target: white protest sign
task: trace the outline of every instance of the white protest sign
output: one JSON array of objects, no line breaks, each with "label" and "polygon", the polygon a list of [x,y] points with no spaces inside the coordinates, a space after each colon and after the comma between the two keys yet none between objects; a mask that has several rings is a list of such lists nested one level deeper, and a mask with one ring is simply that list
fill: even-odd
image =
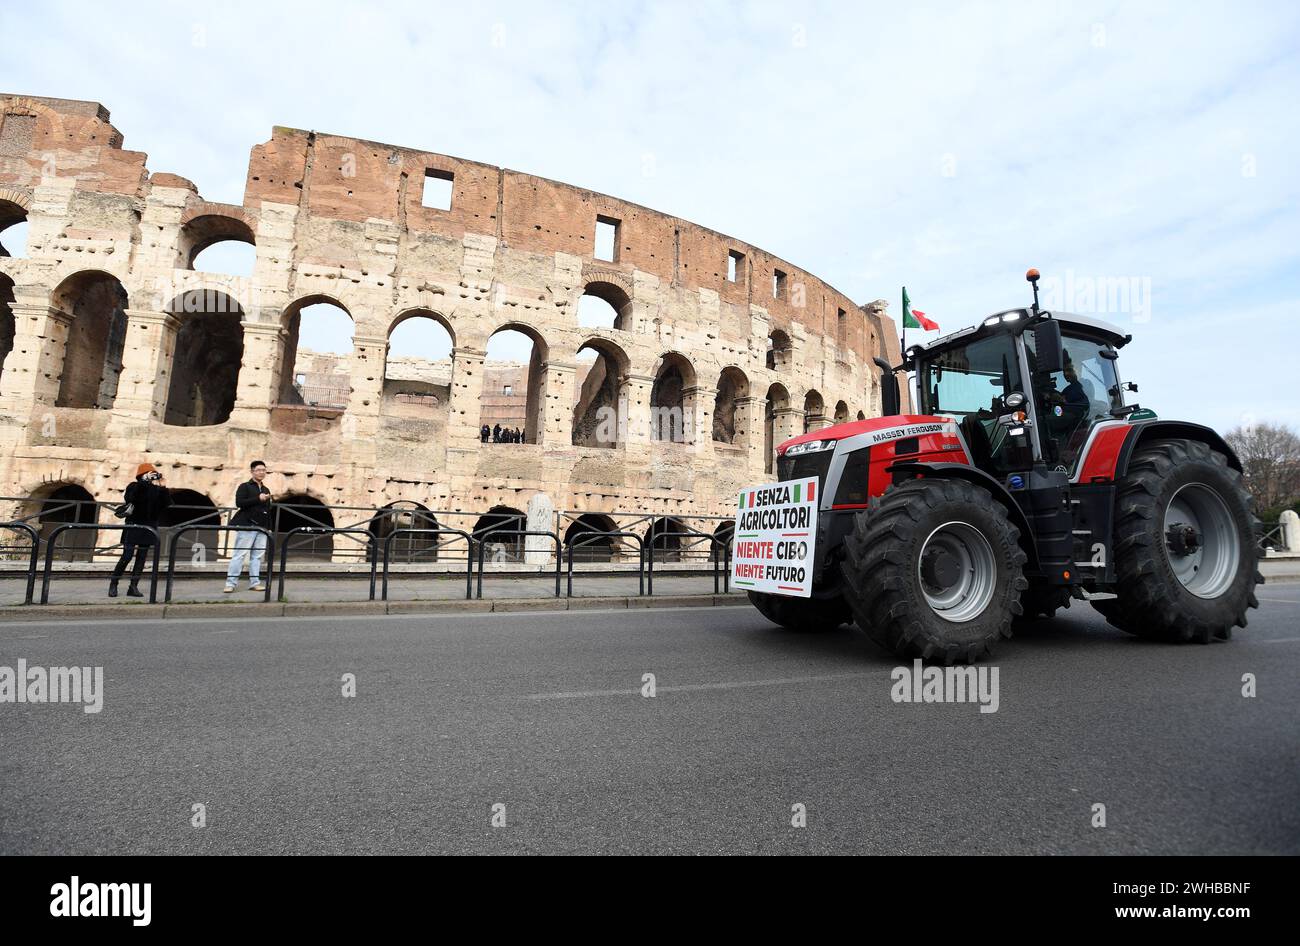
[{"label": "white protest sign", "polygon": [[814,478],[769,484],[748,489],[740,495],[734,536],[731,583],[745,590],[806,598],[811,596],[816,539],[818,478]]}]

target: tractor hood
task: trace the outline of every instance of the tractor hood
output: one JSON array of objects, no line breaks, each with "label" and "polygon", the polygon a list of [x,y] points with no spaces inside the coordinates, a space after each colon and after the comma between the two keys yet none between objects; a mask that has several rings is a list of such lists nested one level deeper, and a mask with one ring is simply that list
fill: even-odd
[{"label": "tractor hood", "polygon": [[777,456],[784,456],[790,447],[803,443],[832,440],[838,441],[864,434],[874,433],[919,424],[952,423],[952,418],[927,415],[894,415],[857,421],[851,421],[822,428],[785,441],[777,449]]}]

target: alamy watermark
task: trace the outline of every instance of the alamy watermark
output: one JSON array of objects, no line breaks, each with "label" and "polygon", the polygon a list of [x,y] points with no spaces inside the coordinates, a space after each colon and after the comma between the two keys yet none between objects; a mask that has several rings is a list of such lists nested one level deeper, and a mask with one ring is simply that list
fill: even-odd
[{"label": "alamy watermark", "polygon": [[1148,276],[1082,276],[1067,268],[1063,277],[1047,275],[1040,280],[1041,305],[1050,311],[1068,312],[1083,315],[1129,315],[1135,323],[1144,323],[1150,320],[1152,307],[1152,279]]},{"label": "alamy watermark", "polygon": [[915,659],[911,667],[897,666],[891,672],[891,699],[896,703],[979,703],[979,713],[996,713],[1000,705],[999,688],[999,668],[995,666],[973,666],[925,667],[921,659]]},{"label": "alamy watermark", "polygon": [[103,667],[45,667],[29,665],[25,659],[19,658],[14,666],[0,665],[0,703],[81,703],[86,714],[98,714],[103,708]]}]

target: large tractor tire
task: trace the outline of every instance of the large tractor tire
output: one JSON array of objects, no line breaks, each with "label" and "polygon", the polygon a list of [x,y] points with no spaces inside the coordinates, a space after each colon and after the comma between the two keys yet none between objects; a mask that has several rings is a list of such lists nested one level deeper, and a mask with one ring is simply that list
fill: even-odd
[{"label": "large tractor tire", "polygon": [[852,621],[848,607],[842,598],[796,598],[749,591],[748,599],[769,621],[791,630],[805,632],[832,630]]},{"label": "large tractor tire", "polygon": [[847,599],[857,625],[876,643],[900,657],[951,662],[973,662],[988,655],[1001,638],[1011,636],[1012,619],[1022,611],[1018,600],[1028,584],[1022,573],[1026,556],[1005,508],[984,488],[962,480],[927,477],[893,485],[855,517],[853,530],[846,540],[842,568]]},{"label": "large tractor tire", "polygon": [[1228,639],[1234,626],[1247,625],[1247,609],[1259,606],[1254,589],[1264,579],[1258,570],[1257,522],[1240,473],[1230,467],[1225,456],[1199,441],[1165,440],[1143,447],[1134,457],[1118,489],[1115,535],[1116,599],[1096,603],[1096,607],[1115,627],[1137,636],[1160,641],[1209,643],[1213,638]]}]

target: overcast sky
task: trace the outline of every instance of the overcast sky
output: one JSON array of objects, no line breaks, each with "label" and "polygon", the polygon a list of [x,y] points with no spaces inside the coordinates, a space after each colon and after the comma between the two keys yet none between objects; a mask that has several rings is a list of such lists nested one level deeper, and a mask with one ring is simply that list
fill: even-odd
[{"label": "overcast sky", "polygon": [[241,203],[249,150],[279,124],[432,150],[533,173],[616,195],[749,241],[810,270],[860,302],[886,298],[897,318],[900,288],[947,332],[1030,298],[1022,273],[1031,264],[1053,279],[1057,305],[1111,318],[1136,336],[1120,361],[1123,376],[1141,383],[1140,401],[1165,416],[1199,420],[1225,430],[1247,417],[1300,424],[1297,361],[1300,309],[1300,3],[759,4],[329,4],[34,4],[0,0],[0,90],[102,101],[131,148],[148,152],[150,169],[185,175],[210,199]]}]

